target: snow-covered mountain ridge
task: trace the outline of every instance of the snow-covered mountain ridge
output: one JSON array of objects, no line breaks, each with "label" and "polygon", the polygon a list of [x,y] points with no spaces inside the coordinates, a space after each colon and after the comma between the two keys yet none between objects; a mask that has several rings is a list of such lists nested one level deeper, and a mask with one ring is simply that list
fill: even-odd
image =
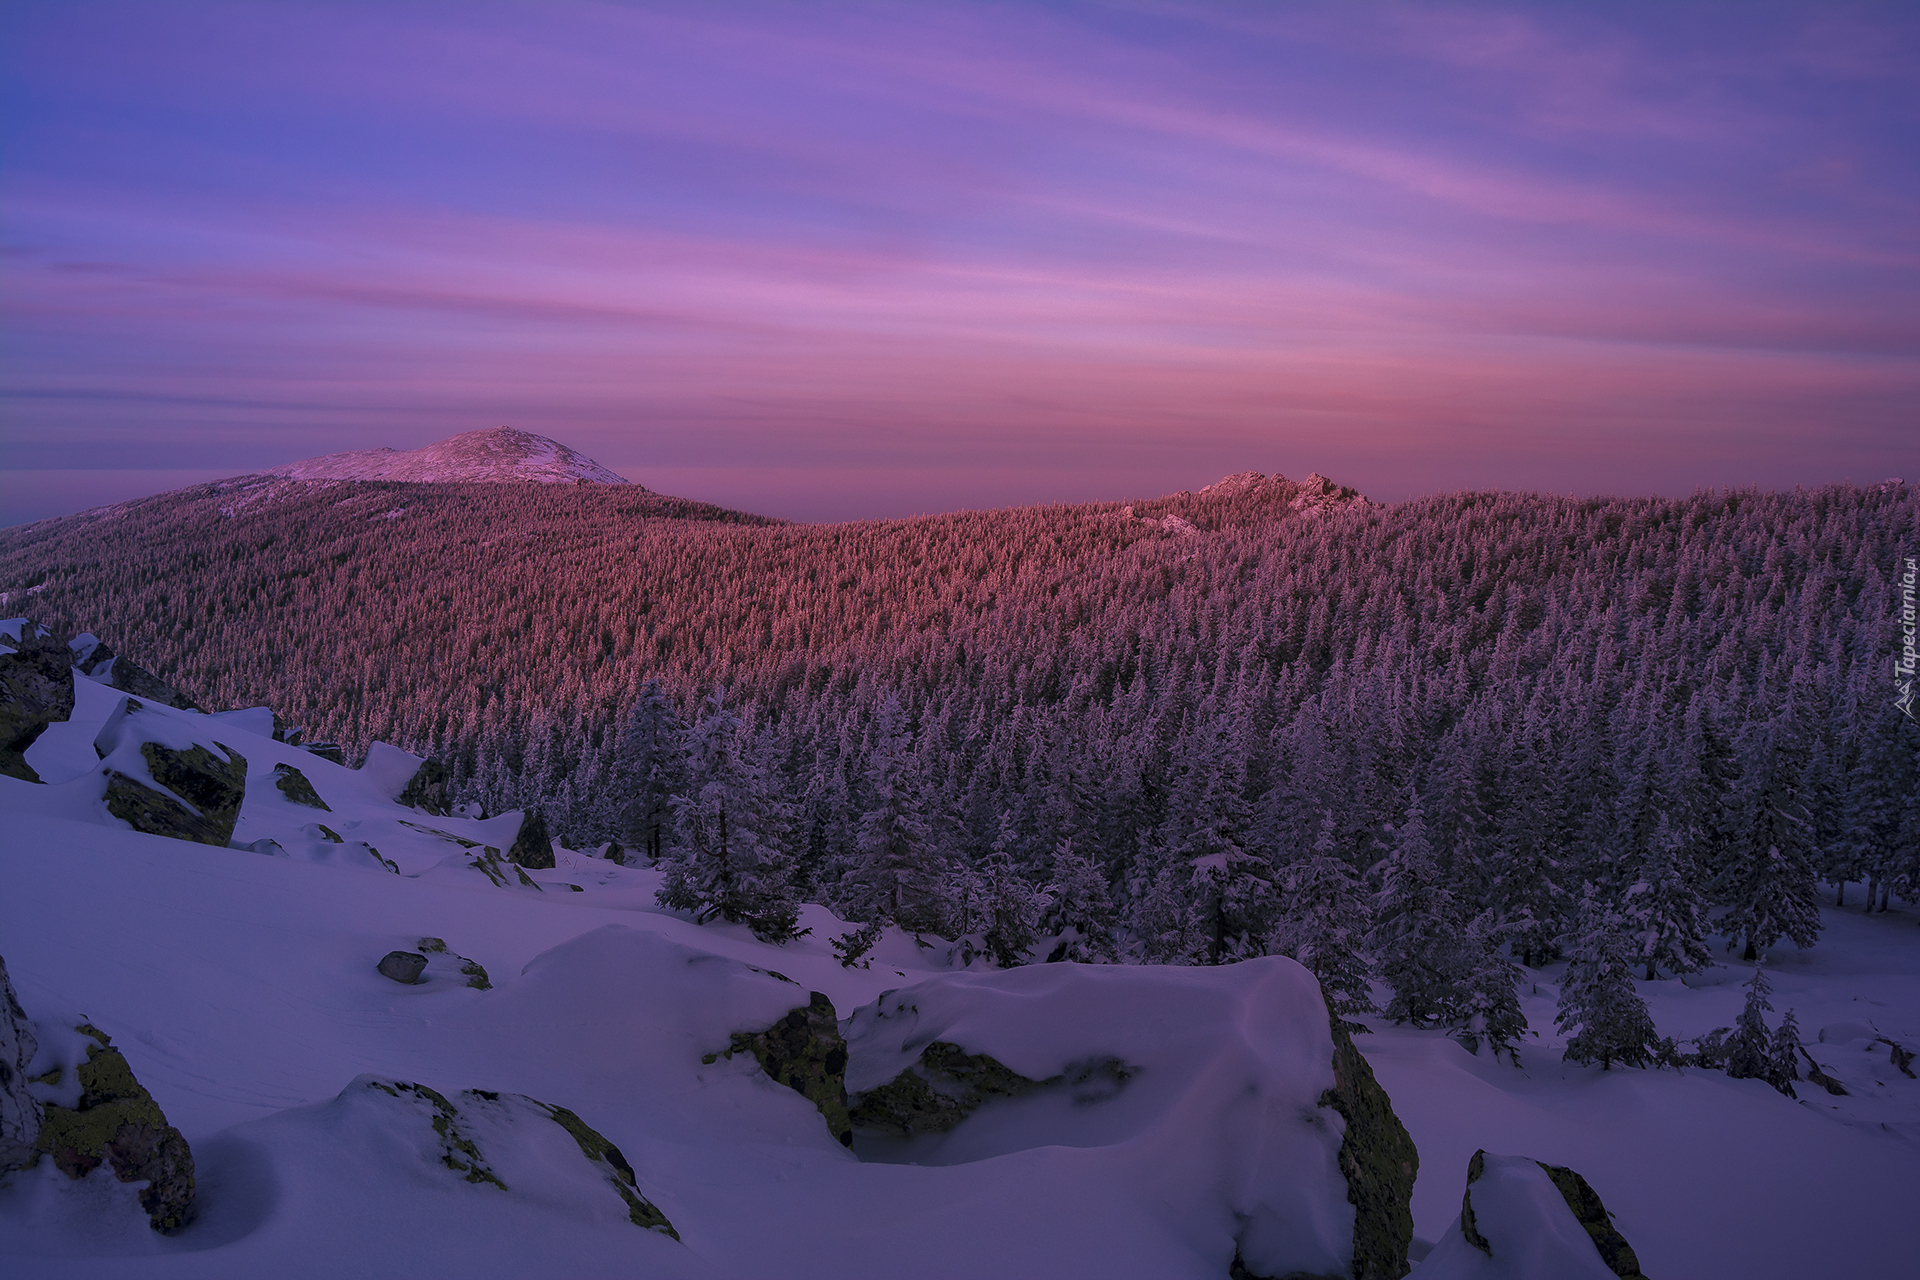
[{"label": "snow-covered mountain ridge", "polygon": [[462,433],[408,452],[385,447],[327,455],[268,469],[263,474],[298,480],[392,481],[418,483],[584,483],[640,486],[567,446],[543,436],[505,426]]}]

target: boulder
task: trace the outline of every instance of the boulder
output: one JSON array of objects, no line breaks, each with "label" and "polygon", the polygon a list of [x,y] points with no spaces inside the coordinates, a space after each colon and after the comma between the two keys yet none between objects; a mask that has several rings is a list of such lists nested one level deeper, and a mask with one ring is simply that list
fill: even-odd
[{"label": "boulder", "polygon": [[117,770],[109,769],[105,800],[109,813],[142,832],[223,847],[229,845],[244,797],[246,761],[238,752],[217,743],[225,759],[199,744],[182,749],[145,741],[138,748],[149,778],[164,791]]},{"label": "boulder", "polygon": [[557,865],[546,823],[538,810],[531,809],[526,812],[516,837],[507,855],[509,861],[522,867],[537,869],[552,869]]},{"label": "boulder", "polygon": [[302,771],[296,767],[282,762],[274,766],[275,787],[291,802],[324,811],[332,811],[319,795]]},{"label": "boulder", "polygon": [[417,951],[427,957],[425,980],[437,977],[456,978],[468,987],[480,990],[489,990],[493,987],[485,968],[475,961],[451,951],[443,939],[429,936],[419,938],[415,945]]},{"label": "boulder", "polygon": [[42,1106],[28,1090],[28,1071],[39,1046],[33,1026],[18,1001],[7,974],[4,959],[0,957],[0,1173],[24,1166],[35,1159],[35,1147],[42,1120]]},{"label": "boulder", "polygon": [[[325,1125],[329,1136],[354,1124],[416,1130],[441,1169],[466,1183],[483,1185],[512,1196],[525,1175],[538,1177],[542,1185],[530,1189],[545,1196],[595,1193],[586,1189],[595,1185],[617,1194],[632,1225],[680,1239],[668,1218],[639,1191],[635,1170],[616,1146],[570,1111],[527,1096],[472,1089],[450,1098],[423,1084],[361,1075],[325,1111],[334,1112]],[[553,1186],[556,1175],[575,1188]],[[580,1162],[564,1168],[576,1152]]]},{"label": "boulder", "polygon": [[[138,1197],[155,1231],[170,1235],[181,1231],[191,1220],[195,1187],[192,1156],[184,1137],[170,1125],[149,1092],[139,1084],[123,1055],[111,1045],[109,1036],[83,1022],[74,1030],[90,1040],[84,1061],[75,1066],[79,1096],[75,1107],[46,1103],[35,1150],[50,1156],[57,1169],[74,1179],[82,1178],[105,1163],[121,1182],[146,1181]],[[35,1083],[58,1087],[66,1083],[63,1079],[37,1078]]]},{"label": "boulder", "polygon": [[24,754],[50,723],[67,720],[73,711],[74,697],[71,653],[64,641],[29,622],[19,620],[20,639],[8,642],[11,649],[0,653],[0,773],[30,782],[43,781],[25,759]]},{"label": "boulder", "polygon": [[1420,1266],[1421,1280],[1504,1280],[1508,1277],[1552,1276],[1557,1280],[1645,1280],[1634,1252],[1614,1226],[1598,1195],[1576,1171],[1523,1157],[1491,1155],[1483,1150],[1471,1157],[1460,1217]]},{"label": "boulder", "polygon": [[393,981],[410,985],[420,983],[427,964],[427,957],[423,954],[395,950],[386,954],[377,965],[378,972]]},{"label": "boulder", "polygon": [[421,810],[433,816],[450,816],[447,796],[450,780],[447,770],[439,761],[430,758],[423,761],[396,798],[399,804]]},{"label": "boulder", "polygon": [[739,1052],[751,1052],[769,1077],[810,1099],[826,1121],[830,1131],[844,1147],[852,1145],[852,1125],[849,1115],[845,1078],[848,1054],[831,1001],[822,993],[810,992],[808,1005],[794,1008],[762,1033],[733,1033],[731,1049],[705,1056],[704,1063]]},{"label": "boulder", "polygon": [[1407,1274],[1416,1151],[1387,1098],[1310,972],[1282,956],[1217,967],[1055,964],[939,975],[855,1010],[845,1028],[855,1148],[863,1160],[930,1165],[964,1164],[1042,1148],[1113,1149],[1146,1179],[1142,1190],[1188,1221],[1220,1223],[1223,1271],[1246,1280],[1299,1277],[1395,1280]]}]

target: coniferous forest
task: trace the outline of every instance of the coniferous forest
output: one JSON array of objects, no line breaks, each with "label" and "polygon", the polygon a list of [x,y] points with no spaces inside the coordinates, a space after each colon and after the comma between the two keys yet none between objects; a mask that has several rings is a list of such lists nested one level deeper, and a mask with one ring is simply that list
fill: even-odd
[{"label": "coniferous forest", "polygon": [[[266,705],[355,757],[379,739],[443,760],[456,798],[490,812],[534,805],[567,843],[668,866],[663,902],[781,939],[806,900],[872,926],[842,948],[851,964],[885,923],[1009,964],[1052,959],[1211,965],[1276,952],[1302,960],[1346,1011],[1370,1008],[1375,978],[1392,990],[1387,1015],[1509,1049],[1524,1028],[1513,993],[1523,967],[1573,958],[1579,997],[1601,1010],[1621,975],[1683,974],[1728,948],[1745,957],[1818,942],[1817,894],[1867,912],[1920,894],[1919,728],[1894,704],[1901,584],[1920,518],[1915,490],[1902,484],[1616,500],[1470,492],[1382,506],[1316,476],[1300,483],[1248,473],[1202,490],[1144,502],[1049,506],[837,525],[792,525],[616,487],[228,481],[0,533],[0,579],[15,611],[101,636],[210,705]],[[1589,1011],[1588,1023],[1628,1026],[1594,1060],[1646,1060],[1652,1035]]]}]

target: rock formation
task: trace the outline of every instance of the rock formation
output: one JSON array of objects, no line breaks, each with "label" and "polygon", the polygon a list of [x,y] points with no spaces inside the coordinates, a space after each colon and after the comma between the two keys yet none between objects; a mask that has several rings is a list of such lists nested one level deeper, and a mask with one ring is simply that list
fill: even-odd
[{"label": "rock formation", "polygon": [[838,1142],[851,1146],[852,1129],[844,1080],[848,1056],[831,1001],[822,993],[812,992],[807,1006],[796,1007],[766,1030],[758,1033],[733,1033],[731,1049],[706,1056],[703,1061],[710,1063],[722,1056],[730,1058],[737,1052],[751,1052],[769,1077],[797,1091],[814,1103]]},{"label": "rock formation", "polygon": [[537,809],[528,809],[515,839],[507,854],[508,860],[518,866],[536,869],[553,869],[556,863],[551,840],[543,817]]},{"label": "rock formation", "polygon": [[303,772],[296,767],[285,763],[279,763],[274,766],[275,784],[278,790],[294,803],[330,812],[330,808],[318,794]]},{"label": "rock formation", "polygon": [[[195,1188],[192,1156],[184,1137],[167,1122],[158,1104],[135,1077],[128,1062],[105,1034],[84,1021],[73,1029],[90,1040],[84,1061],[74,1065],[80,1095],[74,1108],[47,1102],[35,1146],[62,1172],[77,1180],[105,1163],[121,1182],[147,1181],[138,1198],[156,1232],[175,1235],[191,1220]],[[51,1078],[39,1077],[34,1083],[57,1087],[65,1084],[63,1068],[56,1068]]]},{"label": "rock formation", "polygon": [[18,1001],[6,970],[4,958],[0,958],[0,1174],[32,1162],[42,1119],[42,1107],[29,1091],[27,1071],[35,1056],[39,1044],[33,1026]]}]

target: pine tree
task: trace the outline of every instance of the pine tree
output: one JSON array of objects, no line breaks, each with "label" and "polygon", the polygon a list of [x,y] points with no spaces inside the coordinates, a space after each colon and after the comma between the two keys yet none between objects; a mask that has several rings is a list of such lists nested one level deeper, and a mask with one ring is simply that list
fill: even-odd
[{"label": "pine tree", "polygon": [[1236,751],[1229,721],[1220,720],[1201,733],[1198,759],[1189,760],[1188,793],[1180,815],[1185,836],[1171,850],[1185,869],[1192,962],[1221,965],[1265,953],[1277,909],[1276,873],[1269,858],[1252,846],[1253,815],[1244,793],[1245,761]]},{"label": "pine tree", "polygon": [[1115,914],[1104,875],[1093,862],[1075,851],[1071,840],[1063,840],[1054,852],[1051,879],[1046,891],[1049,900],[1041,924],[1042,931],[1058,939],[1046,958],[1048,962],[1114,963],[1117,959],[1114,935]]},{"label": "pine tree", "polygon": [[854,918],[893,923],[912,933],[938,933],[953,912],[943,881],[945,863],[927,807],[928,787],[919,761],[911,751],[904,713],[897,699],[889,696],[876,715],[866,774],[866,809],[859,820],[856,848],[857,864],[842,897]]},{"label": "pine tree", "polygon": [[1381,887],[1376,898],[1375,922],[1369,938],[1381,976],[1395,991],[1385,1012],[1394,1021],[1425,1025],[1444,1020],[1459,1002],[1454,910],[1451,896],[1441,884],[1426,832],[1424,813],[1418,793],[1410,787],[1408,810],[1394,834],[1392,851],[1380,866]]},{"label": "pine tree", "polygon": [[1336,847],[1337,822],[1331,809],[1323,810],[1319,833],[1308,856],[1283,870],[1285,889],[1281,917],[1273,938],[1273,949],[1298,961],[1318,977],[1335,1016],[1348,1016],[1374,1011],[1369,985],[1370,967],[1360,948],[1369,928],[1368,902],[1358,875]]},{"label": "pine tree", "polygon": [[1621,917],[1603,906],[1590,888],[1583,902],[1577,938],[1570,950],[1570,959],[1557,1004],[1556,1028],[1570,1032],[1563,1058],[1586,1066],[1598,1062],[1605,1070],[1617,1063],[1642,1068],[1654,1063],[1660,1043],[1647,1006],[1634,987],[1629,947]]},{"label": "pine tree", "polygon": [[789,847],[792,837],[785,812],[772,793],[755,745],[737,716],[724,703],[724,692],[716,692],[709,700],[707,713],[691,734],[689,757],[689,794],[673,797],[677,839],[665,878],[656,896],[663,906],[692,912],[700,924],[715,918],[749,925],[763,941],[784,942],[795,936],[798,906],[792,892]]},{"label": "pine tree", "polygon": [[1711,952],[1707,945],[1707,902],[1698,887],[1698,876],[1682,863],[1683,836],[1672,828],[1664,812],[1658,818],[1638,879],[1625,890],[1624,913],[1636,961],[1644,965],[1646,980],[1655,980],[1659,966],[1676,975],[1696,971],[1710,962]]},{"label": "pine tree", "polygon": [[1820,931],[1810,825],[1800,793],[1800,771],[1807,755],[1788,725],[1757,727],[1749,737],[1747,821],[1715,887],[1715,896],[1727,909],[1719,925],[1729,936],[1729,950],[1738,939],[1745,941],[1744,959],[1751,961],[1785,935],[1801,948],[1813,946]]},{"label": "pine tree", "polygon": [[1800,1079],[1798,1058],[1802,1050],[1795,1011],[1790,1008],[1786,1013],[1770,1044],[1767,1080],[1774,1087],[1789,1097],[1797,1098],[1794,1082]]},{"label": "pine tree", "polygon": [[1769,1000],[1771,986],[1762,968],[1756,966],[1753,977],[1745,984],[1748,994],[1731,1036],[1725,1042],[1726,1070],[1729,1077],[1769,1079],[1773,1069],[1772,1038],[1763,1015],[1773,1009]]},{"label": "pine tree", "polygon": [[1457,1000],[1449,1018],[1455,1026],[1454,1038],[1476,1055],[1483,1038],[1496,1056],[1504,1052],[1515,1066],[1519,1065],[1518,1044],[1529,1026],[1518,1000],[1517,987],[1523,976],[1518,966],[1501,954],[1497,928],[1488,912],[1481,914],[1459,935],[1455,965]]},{"label": "pine tree", "polygon": [[673,796],[686,794],[686,730],[658,678],[645,681],[617,739],[609,800],[616,822],[613,838],[634,849],[650,864],[657,864],[667,852],[674,828]]}]

